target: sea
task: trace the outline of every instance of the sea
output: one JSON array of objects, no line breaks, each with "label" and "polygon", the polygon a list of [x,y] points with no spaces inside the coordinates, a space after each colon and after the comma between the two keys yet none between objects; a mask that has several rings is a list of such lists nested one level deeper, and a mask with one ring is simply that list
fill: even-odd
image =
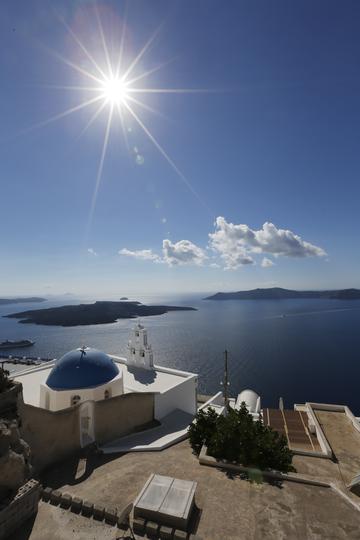
[{"label": "sea", "polygon": [[[224,369],[224,350],[228,350],[229,394],[235,397],[242,389],[251,388],[261,395],[263,406],[277,407],[281,396],[287,408],[292,408],[294,403],[317,402],[347,404],[356,415],[360,415],[360,300],[297,299],[279,300],[238,300],[216,301],[205,300],[200,295],[188,295],[167,297],[149,296],[130,298],[148,304],[176,305],[195,307],[196,311],[171,312],[158,316],[143,317],[140,322],[148,328],[148,336],[154,352],[154,363],[197,373],[199,377],[199,393],[213,394],[220,390]],[[43,326],[19,323],[17,319],[3,318],[4,315],[21,311],[62,305],[92,302],[92,298],[63,297],[50,299],[40,304],[17,304],[0,306],[0,341],[7,339],[30,339],[36,342],[31,348],[2,351],[7,354],[59,358],[68,351],[83,345],[99,349],[111,354],[125,356],[127,344],[134,320],[120,320],[112,324],[70,327]],[[11,371],[25,368],[6,364]]]}]

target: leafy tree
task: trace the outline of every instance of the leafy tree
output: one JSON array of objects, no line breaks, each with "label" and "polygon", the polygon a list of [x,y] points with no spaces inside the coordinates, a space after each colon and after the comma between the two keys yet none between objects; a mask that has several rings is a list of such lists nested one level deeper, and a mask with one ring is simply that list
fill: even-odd
[{"label": "leafy tree", "polygon": [[214,409],[210,407],[206,412],[201,409],[197,413],[195,421],[190,425],[189,430],[189,437],[191,446],[197,455],[199,454],[201,449],[204,444],[208,445],[216,429],[216,425],[218,420],[218,416]]},{"label": "leafy tree", "polygon": [[9,371],[6,370],[2,368],[0,368],[0,392],[3,392],[8,389],[11,385],[11,383],[9,379]]},{"label": "leafy tree", "polygon": [[199,411],[194,422],[189,429],[190,443],[196,453],[200,452],[202,444],[206,444],[209,454],[216,458],[238,463],[247,466],[263,469],[273,469],[285,472],[295,471],[292,465],[293,454],[288,447],[286,438],[271,428],[253,419],[243,402],[239,410],[229,408],[225,416],[217,416],[214,410],[210,408],[207,412]]}]

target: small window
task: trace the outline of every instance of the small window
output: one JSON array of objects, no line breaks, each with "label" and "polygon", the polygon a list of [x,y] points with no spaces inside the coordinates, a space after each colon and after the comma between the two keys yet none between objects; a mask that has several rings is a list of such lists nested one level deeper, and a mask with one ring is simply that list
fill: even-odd
[{"label": "small window", "polygon": [[75,395],[71,397],[71,406],[74,406],[81,401],[81,397],[79,395]]},{"label": "small window", "polygon": [[132,349],[132,354],[135,354],[135,349],[136,348]]},{"label": "small window", "polygon": [[109,399],[111,396],[110,390],[106,389],[104,393],[104,399]]},{"label": "small window", "polygon": [[137,338],[138,336],[139,338],[139,333],[137,330],[135,334]]},{"label": "small window", "polygon": [[140,353],[141,358],[142,357],[145,357],[145,352],[142,350]]}]

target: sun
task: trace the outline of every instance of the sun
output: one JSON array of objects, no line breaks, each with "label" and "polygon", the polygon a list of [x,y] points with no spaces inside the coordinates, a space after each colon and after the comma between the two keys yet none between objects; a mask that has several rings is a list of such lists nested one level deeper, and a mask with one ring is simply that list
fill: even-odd
[{"label": "sun", "polygon": [[199,200],[202,205],[207,206],[175,163],[141,118],[141,110],[159,115],[160,113],[146,102],[146,97],[155,94],[184,94],[214,91],[208,89],[190,88],[148,87],[144,81],[151,75],[156,73],[172,60],[159,63],[147,70],[139,70],[140,63],[156,38],[161,27],[155,32],[151,36],[136,56],[126,59],[124,52],[126,20],[121,28],[119,50],[115,53],[110,49],[102,23],[96,8],[95,2],[95,12],[99,33],[99,40],[102,44],[102,50],[103,61],[98,63],[97,58],[101,48],[94,56],[62,17],[57,16],[77,46],[79,52],[83,54],[82,62],[77,63],[55,51],[49,50],[55,58],[73,69],[81,78],[76,86],[60,85],[50,85],[56,89],[67,90],[84,94],[83,99],[76,105],[66,110],[48,118],[25,131],[44,126],[86,108],[95,108],[80,135],[85,133],[105,109],[108,109],[103,140],[89,215],[88,226],[89,231],[94,212],[112,125],[116,118],[120,121],[126,148],[131,155],[136,154],[137,163],[140,163],[137,150],[131,153],[130,148],[129,134],[132,130],[128,125],[130,121],[134,121],[165,159],[176,174],[184,183],[192,194]]},{"label": "sun", "polygon": [[122,78],[114,76],[104,80],[101,88],[102,96],[109,105],[114,106],[124,106],[129,93],[127,85]]}]

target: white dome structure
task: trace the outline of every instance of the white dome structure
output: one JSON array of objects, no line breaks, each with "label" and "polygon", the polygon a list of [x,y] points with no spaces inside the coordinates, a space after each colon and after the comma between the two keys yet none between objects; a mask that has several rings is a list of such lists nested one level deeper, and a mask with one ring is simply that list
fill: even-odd
[{"label": "white dome structure", "polygon": [[254,391],[250,389],[244,389],[238,396],[235,405],[235,409],[240,409],[242,403],[244,402],[249,412],[253,417],[254,419],[258,420],[261,410],[261,399],[259,395]]},{"label": "white dome structure", "polygon": [[84,347],[69,352],[56,361],[45,382],[41,384],[40,393],[40,407],[51,410],[60,410],[85,401],[97,401],[123,394],[124,390],[122,369],[106,353],[92,348]]}]

